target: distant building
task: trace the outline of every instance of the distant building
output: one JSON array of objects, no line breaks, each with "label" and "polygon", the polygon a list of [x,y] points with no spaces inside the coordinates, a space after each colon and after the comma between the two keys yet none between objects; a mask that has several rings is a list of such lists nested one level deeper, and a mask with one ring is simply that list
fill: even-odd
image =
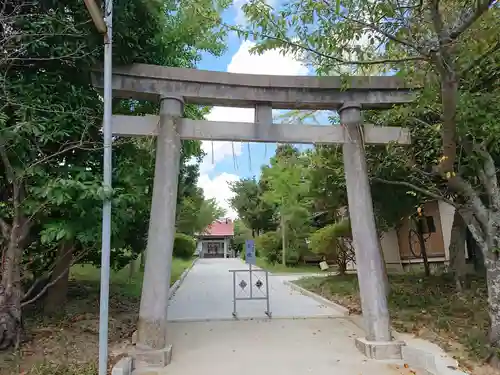
[{"label": "distant building", "polygon": [[197,245],[196,254],[202,258],[225,258],[234,256],[230,247],[230,242],[234,235],[234,222],[230,219],[221,219],[215,221],[210,225],[201,233],[197,235]]},{"label": "distant building", "polygon": [[[423,261],[420,246],[414,222],[408,217],[403,217],[396,227],[381,234],[380,241],[388,272],[398,272],[422,266]],[[439,201],[428,201],[423,205],[425,218],[425,232],[423,236],[428,260],[432,267],[448,266],[450,261],[449,247],[455,208],[446,202]],[[475,247],[469,239],[471,234],[467,233],[468,239],[465,244],[466,258],[469,263],[477,262],[477,257]],[[319,228],[331,223],[324,220],[326,212],[319,212],[312,217],[313,223]],[[347,207],[343,207],[337,213],[342,217],[348,217]],[[353,263],[348,265],[348,269],[354,270],[357,266]]]},{"label": "distant building", "polygon": [[[433,266],[437,266],[441,263],[448,267],[450,260],[450,255],[449,250],[451,234],[455,208],[446,202],[438,201],[429,201],[423,205],[426,224],[426,230],[424,234],[425,247],[429,263]],[[411,269],[415,265],[421,265],[423,261],[420,249],[420,244],[414,228],[414,222],[407,217],[404,217],[396,228],[390,230],[382,234],[381,239],[381,245],[387,266],[388,271],[400,271],[406,269]],[[465,255],[469,262],[473,261],[473,250],[466,240],[465,249],[466,253]]]}]

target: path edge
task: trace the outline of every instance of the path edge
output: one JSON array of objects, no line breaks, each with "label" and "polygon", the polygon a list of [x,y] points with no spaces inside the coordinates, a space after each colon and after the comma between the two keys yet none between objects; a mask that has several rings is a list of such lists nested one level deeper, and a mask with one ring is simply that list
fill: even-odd
[{"label": "path edge", "polygon": [[[400,333],[393,329],[391,330],[394,339],[406,342],[402,349],[402,360],[409,366],[423,371],[425,375],[470,375],[466,372],[461,371],[458,362],[437,345],[409,334]],[[291,281],[282,281],[287,285],[293,289],[321,303],[336,309],[344,313],[348,318],[352,322],[361,330],[365,331],[361,315],[350,314],[348,309],[323,297],[318,294],[301,287]]]},{"label": "path edge", "polygon": [[181,285],[188,274],[194,266],[195,264],[199,259],[199,257],[196,257],[188,268],[185,269],[178,280],[170,287],[169,294],[169,300],[173,297]]},{"label": "path edge", "polygon": [[[469,375],[469,373],[461,370],[458,361],[437,345],[429,341],[422,339],[411,334],[403,333],[397,331],[393,328],[390,329],[394,340],[402,341],[406,343],[402,348],[402,360],[409,366],[420,370],[426,375]],[[362,315],[351,315],[350,320],[361,330],[365,331],[363,322]]]},{"label": "path edge", "polygon": [[296,284],[292,281],[284,280],[283,283],[292,289],[300,293],[309,297],[322,304],[330,307],[336,310],[345,316],[349,316],[350,314],[348,309],[315,293],[308,290]]}]

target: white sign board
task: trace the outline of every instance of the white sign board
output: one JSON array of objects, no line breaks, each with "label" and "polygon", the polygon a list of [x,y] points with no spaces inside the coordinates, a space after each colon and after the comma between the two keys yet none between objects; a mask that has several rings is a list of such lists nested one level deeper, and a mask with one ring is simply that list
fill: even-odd
[{"label": "white sign board", "polygon": [[245,259],[246,263],[252,265],[256,265],[256,260],[255,251],[254,240],[246,240],[245,243]]}]

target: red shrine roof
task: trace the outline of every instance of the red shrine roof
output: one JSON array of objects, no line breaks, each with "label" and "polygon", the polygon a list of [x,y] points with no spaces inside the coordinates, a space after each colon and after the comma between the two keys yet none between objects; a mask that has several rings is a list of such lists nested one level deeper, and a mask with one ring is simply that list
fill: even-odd
[{"label": "red shrine roof", "polygon": [[203,233],[200,233],[200,236],[205,237],[219,237],[234,236],[234,222],[230,219],[220,219],[222,220],[217,220],[207,227]]}]

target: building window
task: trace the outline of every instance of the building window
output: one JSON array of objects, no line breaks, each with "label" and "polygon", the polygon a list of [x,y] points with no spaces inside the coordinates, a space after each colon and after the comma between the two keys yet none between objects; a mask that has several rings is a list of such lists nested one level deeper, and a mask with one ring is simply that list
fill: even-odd
[{"label": "building window", "polygon": [[425,216],[424,220],[422,220],[422,233],[435,233],[436,231],[436,227],[435,225],[433,216]]}]

